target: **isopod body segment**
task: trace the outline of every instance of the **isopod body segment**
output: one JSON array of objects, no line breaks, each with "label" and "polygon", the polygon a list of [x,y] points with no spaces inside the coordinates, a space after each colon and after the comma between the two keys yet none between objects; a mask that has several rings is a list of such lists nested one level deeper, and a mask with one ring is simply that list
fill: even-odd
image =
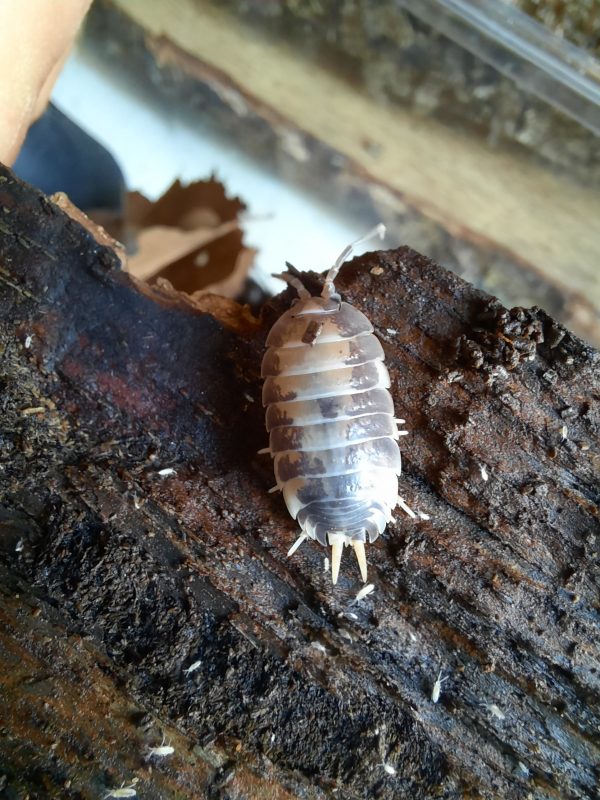
[{"label": "isopod body segment", "polygon": [[294,273],[281,276],[297,289],[299,298],[275,323],[267,337],[267,350],[262,362],[263,404],[266,408],[266,424],[276,480],[291,516],[297,520],[302,530],[300,541],[309,537],[332,547],[332,579],[336,584],[343,546],[353,545],[364,581],[367,577],[365,543],[374,541],[384,530],[398,501],[398,479],[401,469],[401,458],[397,440],[399,435],[382,346],[373,333],[373,326],[362,312],[342,300],[335,290],[334,280],[343,262],[352,250],[350,245],[327,274],[321,296],[312,296]]}]

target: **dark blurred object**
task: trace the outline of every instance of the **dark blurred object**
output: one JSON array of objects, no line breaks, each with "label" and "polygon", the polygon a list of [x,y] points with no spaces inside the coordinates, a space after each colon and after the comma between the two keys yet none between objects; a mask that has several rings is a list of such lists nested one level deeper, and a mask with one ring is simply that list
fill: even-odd
[{"label": "dark blurred object", "polygon": [[17,175],[46,193],[65,192],[76,206],[86,212],[100,211],[120,216],[124,211],[125,183],[121,170],[113,156],[101,145],[51,103],[43,116],[31,126],[19,155],[14,165],[14,170]]}]

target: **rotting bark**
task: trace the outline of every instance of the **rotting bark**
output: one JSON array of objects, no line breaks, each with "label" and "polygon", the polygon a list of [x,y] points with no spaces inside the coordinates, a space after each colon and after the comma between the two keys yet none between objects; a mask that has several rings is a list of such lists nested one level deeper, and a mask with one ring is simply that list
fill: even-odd
[{"label": "rotting bark", "polygon": [[[2,603],[0,780],[6,798],[95,798],[138,777],[138,797],[593,798],[599,778],[598,496],[600,364],[598,354],[538,309],[507,312],[495,301],[408,248],[366,255],[345,266],[339,278],[340,291],[371,318],[385,348],[398,415],[407,419],[402,494],[425,518],[400,518],[368,552],[374,593],[350,607],[359,585],[357,567],[347,555],[335,590],[323,565],[324,549],[308,542],[288,561],[285,554],[298,533],[279,496],[266,493],[273,481],[270,460],[255,454],[265,443],[259,372],[266,331],[294,296],[290,289],[267,304],[258,322],[233,302],[206,296],[196,305],[180,294],[139,284],[121,270],[117,256],[56,206],[3,170],[0,174],[1,515]],[[165,731],[176,752],[163,760],[145,758],[146,746],[159,744]],[[439,672],[444,679],[437,704],[430,697]]]}]

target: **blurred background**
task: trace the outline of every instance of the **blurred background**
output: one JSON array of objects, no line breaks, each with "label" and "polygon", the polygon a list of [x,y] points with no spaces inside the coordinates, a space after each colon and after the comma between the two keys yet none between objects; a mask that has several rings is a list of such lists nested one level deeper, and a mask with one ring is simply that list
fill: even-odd
[{"label": "blurred background", "polygon": [[[326,269],[345,245],[382,220],[389,230],[384,246],[411,245],[510,305],[539,305],[585,338],[600,345],[600,3],[596,0],[558,2],[551,0],[368,0],[94,0],[79,41],[54,90],[53,104],[115,156],[127,188],[141,193],[90,212],[115,232],[133,254],[131,270],[150,280],[165,279],[187,292],[212,289],[258,301],[264,293],[279,291],[283,284],[269,277],[289,260],[301,269]],[[188,189],[177,186],[160,199],[178,178],[184,184],[202,182]]]}]

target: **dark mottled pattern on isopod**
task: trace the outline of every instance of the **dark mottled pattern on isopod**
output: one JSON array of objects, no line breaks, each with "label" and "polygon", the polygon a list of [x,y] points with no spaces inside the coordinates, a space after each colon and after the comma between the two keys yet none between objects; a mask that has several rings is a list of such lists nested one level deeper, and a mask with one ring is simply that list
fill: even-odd
[{"label": "dark mottled pattern on isopod", "polygon": [[372,334],[364,334],[351,339],[322,343],[319,335],[313,345],[302,345],[294,348],[286,347],[270,347],[266,354],[262,366],[262,377],[284,375],[288,376],[304,374],[308,371],[313,372],[321,372],[346,366],[354,366],[363,365],[376,360],[383,360],[384,356],[381,344]]},{"label": "dark mottled pattern on isopod", "polygon": [[346,419],[365,414],[386,412],[393,415],[394,411],[392,399],[388,391],[381,388],[376,388],[359,394],[345,394],[323,398],[315,400],[283,403],[273,403],[267,408],[266,419],[267,432],[282,425],[299,425],[312,424],[331,419]]},{"label": "dark mottled pattern on isopod", "polygon": [[389,376],[385,367],[381,361],[377,360],[354,367],[344,367],[322,371],[316,371],[290,375],[284,374],[274,377],[267,377],[264,383],[262,397],[264,406],[274,402],[293,400],[311,400],[334,396],[349,392],[358,392],[374,388],[390,388]]},{"label": "dark mottled pattern on isopod", "polygon": [[302,340],[310,323],[317,320],[323,324],[318,337],[319,344],[329,343],[352,338],[361,334],[369,334],[373,332],[373,326],[365,315],[357,309],[347,303],[342,303],[334,316],[327,314],[315,314],[312,319],[300,314],[300,303],[288,312],[281,316],[271,329],[266,341],[267,347],[286,348],[298,347],[304,344]]},{"label": "dark mottled pattern on isopod", "polygon": [[395,474],[399,475],[401,470],[401,461],[399,448],[392,437],[387,436],[380,438],[363,441],[358,444],[345,445],[341,447],[307,452],[296,450],[278,453],[274,455],[276,473],[280,481],[284,482],[297,477],[309,477],[317,475],[331,475],[381,467],[394,470]]},{"label": "dark mottled pattern on isopod", "polygon": [[267,340],[268,348],[262,363],[263,395],[276,479],[290,513],[300,524],[304,534],[326,545],[341,537],[345,543],[374,541],[384,529],[396,504],[401,461],[392,399],[388,391],[391,381],[383,363],[384,353],[366,316],[349,304],[327,297],[303,297],[274,324]]}]

